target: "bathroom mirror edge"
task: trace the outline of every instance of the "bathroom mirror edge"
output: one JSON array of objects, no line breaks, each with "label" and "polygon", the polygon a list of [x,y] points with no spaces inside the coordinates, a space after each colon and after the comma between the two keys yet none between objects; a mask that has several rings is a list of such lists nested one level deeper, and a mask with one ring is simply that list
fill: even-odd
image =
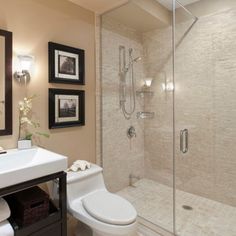
[{"label": "bathroom mirror edge", "polygon": [[4,99],[5,107],[4,112],[5,110],[5,125],[4,129],[0,129],[0,136],[7,135],[12,135],[12,32],[1,29],[0,30],[0,37],[4,37],[5,41],[5,66],[4,64],[5,70],[5,94]]}]

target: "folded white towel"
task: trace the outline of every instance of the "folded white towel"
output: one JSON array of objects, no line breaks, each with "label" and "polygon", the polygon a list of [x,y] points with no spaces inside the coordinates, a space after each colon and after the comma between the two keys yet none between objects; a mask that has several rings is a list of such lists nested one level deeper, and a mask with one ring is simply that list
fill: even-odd
[{"label": "folded white towel", "polygon": [[74,172],[79,171],[83,171],[90,168],[91,167],[91,163],[88,162],[84,160],[79,160],[75,161],[72,165],[68,170],[68,171],[72,171]]},{"label": "folded white towel", "polygon": [[[4,221],[9,218],[11,213],[10,210],[10,209],[6,201],[2,198],[0,198],[0,222]],[[1,233],[0,235],[2,235]]]},{"label": "folded white towel", "polygon": [[0,145],[0,154],[4,154],[7,153],[6,150],[4,150]]},{"label": "folded white towel", "polygon": [[0,235],[3,236],[14,236],[14,231],[10,223],[6,220],[6,221],[1,222],[0,225]]}]

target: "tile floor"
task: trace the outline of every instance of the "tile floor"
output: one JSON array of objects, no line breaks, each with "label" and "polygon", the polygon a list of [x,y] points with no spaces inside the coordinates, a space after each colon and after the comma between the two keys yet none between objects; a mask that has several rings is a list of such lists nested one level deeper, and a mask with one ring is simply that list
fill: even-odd
[{"label": "tile floor", "polygon": [[[176,195],[176,226],[178,235],[183,236],[236,236],[236,208],[231,206],[227,205],[205,198],[185,192],[177,190]],[[118,192],[118,194],[130,201],[136,208],[140,217],[162,228],[172,231],[173,221],[173,190],[169,187],[148,179],[142,179],[134,184],[134,188],[130,186]],[[187,210],[183,209],[182,205],[191,206],[193,210]]]},{"label": "tile floor", "polygon": [[137,236],[163,236],[161,235],[156,233],[144,226],[140,226],[139,225],[138,230]]}]

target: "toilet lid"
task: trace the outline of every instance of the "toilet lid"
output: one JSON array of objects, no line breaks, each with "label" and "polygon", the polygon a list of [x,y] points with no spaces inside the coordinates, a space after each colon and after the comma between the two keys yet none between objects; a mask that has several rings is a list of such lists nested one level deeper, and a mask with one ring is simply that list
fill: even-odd
[{"label": "toilet lid", "polygon": [[108,192],[103,190],[99,191],[97,191],[94,193],[82,199],[83,206],[90,215],[99,220],[105,223],[107,223],[117,225],[125,225],[133,223],[136,219],[137,215],[137,213],[133,206],[126,200],[119,196]]}]

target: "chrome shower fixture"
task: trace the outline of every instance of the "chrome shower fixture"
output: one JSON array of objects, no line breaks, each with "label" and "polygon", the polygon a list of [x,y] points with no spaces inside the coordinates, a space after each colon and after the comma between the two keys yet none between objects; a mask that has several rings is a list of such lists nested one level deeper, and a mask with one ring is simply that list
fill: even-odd
[{"label": "chrome shower fixture", "polygon": [[137,62],[142,60],[142,58],[140,57],[135,57],[137,58],[133,59],[133,62]]},{"label": "chrome shower fixture", "polygon": [[135,128],[132,126],[131,125],[127,131],[127,135],[129,139],[130,139],[137,136]]},{"label": "chrome shower fixture", "polygon": [[127,72],[133,64],[135,62],[136,63],[142,60],[142,58],[141,57],[137,57],[133,59],[132,55],[133,53],[133,49],[131,48],[129,48],[129,63],[127,69],[126,67]]},{"label": "chrome shower fixture", "polygon": [[[120,84],[119,88],[120,102],[120,106],[124,115],[125,118],[129,120],[134,112],[135,110],[136,105],[135,94],[135,81],[133,68],[133,64],[136,63],[142,59],[143,58],[139,57],[133,58],[133,49],[129,47],[129,61],[127,65],[126,60],[126,50],[125,46],[124,46],[119,45],[119,72]],[[127,99],[127,92],[129,95],[129,104],[130,110],[128,111],[126,107]],[[126,75],[129,74],[128,76]]]}]

